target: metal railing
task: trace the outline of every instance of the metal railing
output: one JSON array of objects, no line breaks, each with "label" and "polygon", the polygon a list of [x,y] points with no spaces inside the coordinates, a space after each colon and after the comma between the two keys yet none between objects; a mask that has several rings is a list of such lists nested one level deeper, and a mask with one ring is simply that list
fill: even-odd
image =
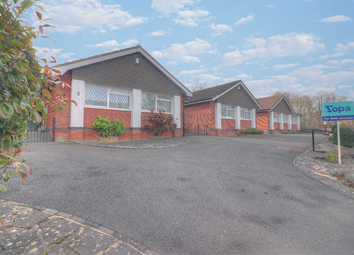
[{"label": "metal railing", "polygon": [[[338,134],[337,133],[337,132],[330,131],[326,130],[318,129],[308,129],[312,131],[312,143],[313,151],[316,151],[315,148],[315,139],[314,135],[315,131],[318,132],[329,133],[327,134],[332,133]],[[354,136],[354,134],[352,133],[348,133],[340,132],[340,135],[350,135]],[[319,152],[324,152],[322,151],[317,151]]]}]

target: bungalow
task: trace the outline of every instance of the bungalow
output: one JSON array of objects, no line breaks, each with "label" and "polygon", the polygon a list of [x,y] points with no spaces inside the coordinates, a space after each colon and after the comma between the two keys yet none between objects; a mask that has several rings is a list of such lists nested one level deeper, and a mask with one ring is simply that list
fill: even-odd
[{"label": "bungalow", "polygon": [[240,129],[256,128],[256,110],[263,108],[241,80],[237,80],[232,82],[208,88],[193,92],[193,97],[185,100],[185,132],[188,133],[204,132],[209,135],[238,135]]},{"label": "bungalow", "polygon": [[[164,110],[173,116],[177,129],[173,132],[169,132],[166,136],[182,136],[183,131],[183,102],[184,98],[193,96],[191,92],[149,54],[139,45],[132,47],[57,65],[54,67],[62,72],[61,79],[72,87],[60,85],[56,87],[62,94],[76,102],[77,106],[72,103],[68,110],[61,113],[51,113],[51,117],[55,117],[55,140],[98,140],[97,131],[91,129],[93,123],[97,116],[107,117],[111,120],[118,119],[124,122],[126,130],[119,139],[137,139],[150,137],[152,132],[142,127],[151,109]],[[53,96],[56,94],[53,89]]]},{"label": "bungalow", "polygon": [[257,110],[257,129],[264,130],[265,133],[272,133],[295,132],[300,132],[300,115],[295,113],[292,108],[290,104],[284,95],[277,95],[275,96],[266,97],[262,98],[257,98],[258,102],[262,105],[261,109]]}]

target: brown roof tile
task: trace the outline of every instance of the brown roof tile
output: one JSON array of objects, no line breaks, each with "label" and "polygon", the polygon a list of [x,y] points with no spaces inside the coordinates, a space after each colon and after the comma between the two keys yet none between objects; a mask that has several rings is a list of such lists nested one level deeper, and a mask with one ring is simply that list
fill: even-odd
[{"label": "brown roof tile", "polygon": [[272,109],[272,107],[285,95],[277,95],[275,96],[265,97],[261,98],[257,98],[258,102],[262,105],[263,108],[259,110],[268,110]]}]

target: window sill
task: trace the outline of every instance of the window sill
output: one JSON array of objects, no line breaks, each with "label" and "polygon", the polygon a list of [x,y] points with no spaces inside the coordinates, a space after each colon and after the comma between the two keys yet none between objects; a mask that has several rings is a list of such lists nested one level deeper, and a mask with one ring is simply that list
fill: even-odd
[{"label": "window sill", "polygon": [[132,111],[129,109],[125,109],[111,108],[96,106],[86,106],[85,104],[84,108],[97,109],[108,110],[123,111]]}]

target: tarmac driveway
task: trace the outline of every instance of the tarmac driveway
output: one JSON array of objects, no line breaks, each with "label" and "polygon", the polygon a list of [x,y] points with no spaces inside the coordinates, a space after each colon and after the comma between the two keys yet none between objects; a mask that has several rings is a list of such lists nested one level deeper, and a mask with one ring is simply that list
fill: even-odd
[{"label": "tarmac driveway", "polygon": [[[112,149],[50,143],[30,144],[31,153],[27,157],[28,163],[33,169],[33,176],[23,181],[16,177],[8,183],[9,193],[0,196],[5,199],[52,208],[85,218],[117,231],[161,254],[352,254],[354,250],[354,205],[351,199],[308,177],[293,167],[292,162],[295,157],[311,147],[311,136],[306,134],[292,134],[290,135],[276,135],[266,139],[256,139],[224,137],[189,137],[191,144],[175,148],[138,150],[128,149]],[[318,141],[325,139],[324,135],[318,135]]]}]

